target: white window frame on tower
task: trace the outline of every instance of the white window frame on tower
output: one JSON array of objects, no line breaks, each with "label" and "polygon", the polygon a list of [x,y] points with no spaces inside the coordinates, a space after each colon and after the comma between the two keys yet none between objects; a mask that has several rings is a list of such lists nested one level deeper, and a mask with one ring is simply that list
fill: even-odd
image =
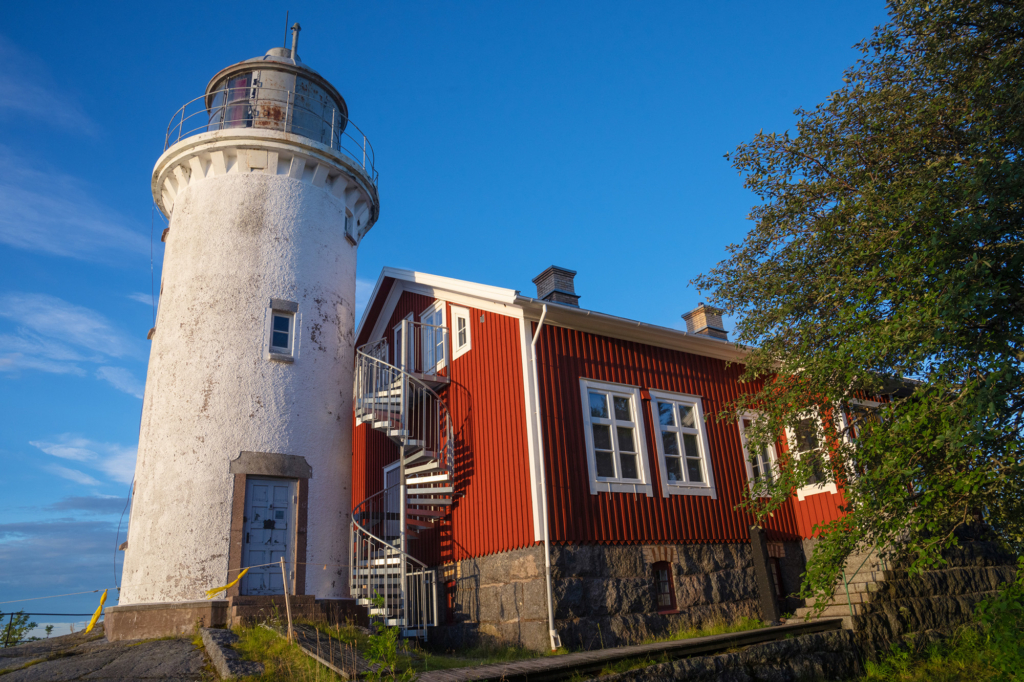
[{"label": "white window frame on tower", "polygon": [[[265,359],[270,360],[289,363],[294,362],[296,356],[298,336],[297,330],[300,322],[297,303],[281,299],[271,299],[266,317],[265,336]],[[276,329],[276,321],[279,318],[287,320],[289,329],[285,333]],[[287,346],[282,346],[275,344],[275,334],[287,333]]]},{"label": "white window frame on tower", "polygon": [[[650,389],[651,405],[663,498],[672,495],[690,495],[707,496],[717,500],[714,476],[710,458],[710,450],[702,406],[701,398],[697,396]],[[679,460],[682,480],[670,480],[668,461],[669,457]],[[687,460],[696,460],[704,481],[691,481]],[[666,438],[675,440],[679,455],[669,455],[666,451]],[[684,409],[693,417],[693,426],[685,426]],[[671,416],[671,423],[663,423],[661,406],[667,407],[666,416]],[[693,436],[690,448],[686,444],[687,439],[683,436]],[[696,452],[696,456],[690,455],[691,446]]]},{"label": "white window frame on tower", "polygon": [[[753,486],[756,479],[750,453],[747,446],[747,441],[744,424],[744,420],[756,420],[759,415],[757,412],[749,411],[744,411],[739,414],[737,425],[739,430],[744,458],[744,462],[748,477],[748,485]],[[759,455],[758,459],[760,469],[764,468],[766,463],[773,481],[777,476],[777,455],[774,443],[766,445],[766,454],[770,462],[765,463]]]},{"label": "white window frame on tower", "polygon": [[[816,447],[809,450],[801,449],[797,432],[792,428],[786,429],[788,451],[799,460],[803,453],[813,450],[824,450],[823,445],[820,441],[823,440],[824,432],[820,416],[816,413],[809,412],[799,415],[798,422],[810,421],[816,430],[815,437],[819,442]],[[810,483],[797,489],[797,499],[802,501],[809,496],[825,492],[837,494],[837,487],[834,479],[824,483]],[[826,451],[824,455],[825,461],[828,461],[828,455]]]},{"label": "white window frame on tower", "polygon": [[[639,388],[631,386],[581,378],[580,385],[587,459],[591,494],[602,492],[631,493],[642,493],[653,498],[653,488],[646,445],[646,433]],[[593,432],[595,425],[608,426],[611,434],[611,450],[615,476],[610,477],[598,476],[595,442]],[[620,444],[617,435],[619,427],[633,429],[638,479],[629,479],[621,476],[621,459]],[[590,392],[605,396],[607,416],[603,418],[592,414],[590,406]],[[629,420],[617,418],[614,398],[627,399],[629,408]]]},{"label": "white window frame on tower", "polygon": [[[451,331],[452,360],[456,359],[470,350],[472,346],[472,342],[470,326],[470,314],[467,308],[451,305],[452,328]],[[464,332],[465,338],[464,342],[461,342],[461,333]],[[463,326],[460,330],[460,324]]]}]

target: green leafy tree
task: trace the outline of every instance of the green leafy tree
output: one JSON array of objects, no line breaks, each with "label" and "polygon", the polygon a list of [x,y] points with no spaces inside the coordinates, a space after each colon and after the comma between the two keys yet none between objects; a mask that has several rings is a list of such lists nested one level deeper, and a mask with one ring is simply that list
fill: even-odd
[{"label": "green leafy tree", "polygon": [[[845,73],[844,86],[812,110],[798,109],[795,133],[759,133],[728,157],[760,200],[750,213],[755,225],[742,244],[731,246],[727,259],[692,283],[737,319],[738,340],[753,347],[743,375],[752,389],[723,415],[734,419],[741,409],[758,413],[747,433],[751,452],[781,439],[787,430],[808,429],[807,416],[814,436],[799,458],[781,453],[775,477],[761,479],[744,504],[762,518],[776,511],[797,487],[822,478],[837,482],[845,492],[847,515],[823,527],[804,583],[804,595],[830,593],[850,552],[865,545],[905,558],[914,572],[941,564],[943,552],[958,542],[958,531],[980,514],[1018,554],[1024,542],[1024,511],[1021,494],[1024,394],[1024,4],[965,0],[890,0],[889,21],[858,46],[863,57]],[[883,395],[885,405],[874,413],[855,408],[856,400]]]},{"label": "green leafy tree", "polygon": [[0,625],[2,625],[2,631],[0,631],[0,646],[14,646],[27,641],[33,641],[37,639],[36,637],[26,638],[26,634],[38,625],[34,622],[30,622],[29,615],[22,612],[9,613],[5,614],[0,610]]}]

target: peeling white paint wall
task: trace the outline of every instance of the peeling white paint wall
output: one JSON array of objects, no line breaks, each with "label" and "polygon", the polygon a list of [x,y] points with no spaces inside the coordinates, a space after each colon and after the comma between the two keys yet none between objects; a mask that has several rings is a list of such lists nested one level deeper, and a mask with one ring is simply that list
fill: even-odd
[{"label": "peeling white paint wall", "polygon": [[[163,269],[161,301],[146,384],[133,505],[120,604],[201,599],[203,590],[226,583],[233,484],[228,462],[245,450],[303,456],[313,469],[309,485],[307,561],[313,565],[306,573],[306,593],[325,599],[348,596],[347,572],[351,493],[352,383],[356,250],[344,235],[346,196],[308,178],[279,173],[275,163],[268,171],[250,169],[181,179],[175,193]],[[298,302],[294,363],[266,359],[268,306],[271,297]],[[220,143],[237,147],[239,142],[224,138]],[[359,189],[360,199],[376,201]],[[205,149],[218,146],[213,138]]]}]

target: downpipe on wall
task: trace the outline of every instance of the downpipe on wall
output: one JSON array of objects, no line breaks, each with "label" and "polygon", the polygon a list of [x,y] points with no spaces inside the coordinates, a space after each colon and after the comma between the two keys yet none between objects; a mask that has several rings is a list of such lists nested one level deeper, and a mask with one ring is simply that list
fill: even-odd
[{"label": "downpipe on wall", "polygon": [[536,354],[536,345],[548,311],[548,307],[545,303],[542,307],[542,313],[531,343],[531,359],[534,389],[534,418],[536,423],[537,443],[540,467],[539,480],[541,495],[541,507],[543,515],[543,534],[545,557],[545,571],[550,645],[553,652],[561,646],[559,637],[554,625],[553,596],[551,570],[551,558],[546,487],[545,462],[540,411],[539,378]]}]

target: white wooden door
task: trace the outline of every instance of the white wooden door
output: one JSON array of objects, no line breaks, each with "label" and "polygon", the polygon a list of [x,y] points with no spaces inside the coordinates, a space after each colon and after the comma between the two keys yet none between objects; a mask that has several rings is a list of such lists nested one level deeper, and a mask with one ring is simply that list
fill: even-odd
[{"label": "white wooden door", "polygon": [[284,584],[279,563],[283,556],[290,580],[295,567],[293,561],[295,530],[294,525],[296,505],[296,482],[277,479],[248,478],[246,488],[242,566],[251,568],[242,580],[241,595],[270,595],[283,594]]}]

